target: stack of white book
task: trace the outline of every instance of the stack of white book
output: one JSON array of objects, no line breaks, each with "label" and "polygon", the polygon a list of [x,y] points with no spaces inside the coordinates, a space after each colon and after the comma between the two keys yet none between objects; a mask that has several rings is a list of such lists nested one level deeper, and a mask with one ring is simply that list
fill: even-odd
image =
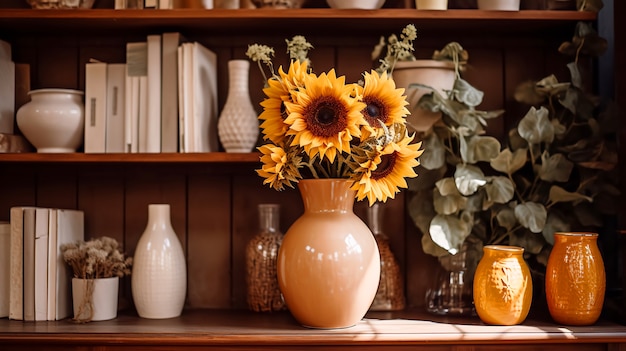
[{"label": "stack of white book", "polygon": [[72,311],[71,296],[71,272],[68,266],[63,260],[60,249],[63,244],[84,240],[84,213],[79,210],[35,207],[12,207],[10,218],[11,231],[10,238],[10,265],[9,318],[14,320],[35,321],[58,320],[69,317]]},{"label": "stack of white book", "polygon": [[90,62],[86,64],[85,77],[85,144],[84,149],[86,153],[138,153],[207,152],[218,152],[217,119],[217,55],[198,42],[186,42],[179,32],[170,32],[162,34],[148,35],[145,42],[130,42],[126,44],[126,63]]}]

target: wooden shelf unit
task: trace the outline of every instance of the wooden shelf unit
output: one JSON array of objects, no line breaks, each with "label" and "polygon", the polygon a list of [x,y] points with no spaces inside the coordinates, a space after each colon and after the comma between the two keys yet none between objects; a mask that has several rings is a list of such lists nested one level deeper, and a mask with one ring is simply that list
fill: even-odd
[{"label": "wooden shelf unit", "polygon": [[[111,321],[76,326],[68,321],[27,323],[0,319],[0,350],[67,350],[170,350],[174,349],[285,350],[301,349],[432,350],[501,350],[504,343],[509,351],[535,349],[626,350],[626,327],[603,321],[596,326],[572,328],[554,325],[544,318],[530,319],[519,327],[483,326],[477,318],[440,318],[422,313],[424,291],[439,263],[421,251],[420,235],[407,217],[403,193],[387,204],[386,230],[404,273],[409,310],[395,313],[372,313],[355,327],[341,330],[313,330],[300,327],[287,312],[267,315],[245,312],[244,247],[256,230],[256,204],[264,202],[282,203],[281,226],[284,230],[300,215],[302,208],[297,190],[278,192],[268,189],[254,171],[259,165],[258,153],[243,154],[0,154],[0,220],[7,220],[10,206],[27,205],[84,209],[87,236],[109,235],[121,241],[131,255],[146,223],[148,203],[171,203],[173,225],[183,245],[188,262],[188,293],[184,315],[170,320],[144,320],[129,312]],[[334,67],[352,81],[372,65],[369,55],[379,36],[397,33],[408,23],[414,23],[420,32],[416,44],[418,56],[426,57],[452,39],[461,42],[470,52],[470,68],[464,76],[487,94],[481,109],[507,109],[505,119],[490,124],[489,132],[500,137],[526,111],[511,98],[515,86],[523,80],[541,78],[548,73],[566,74],[563,61],[555,50],[560,42],[570,39],[577,21],[597,21],[595,13],[572,11],[539,11],[499,12],[472,10],[420,11],[414,9],[348,10],[316,9],[280,10],[60,10],[0,9],[0,38],[13,43],[14,61],[31,64],[31,86],[84,89],[84,65],[91,56],[109,62],[123,62],[126,42],[144,38],[146,34],[175,30],[214,49],[218,54],[218,79],[220,108],[224,104],[227,87],[227,60],[242,57],[248,44],[264,42],[277,48],[277,61],[284,60],[283,40],[295,34],[304,34],[317,48],[310,54],[318,72]],[[262,101],[262,76],[252,68],[250,82],[252,101]],[[131,306],[130,280],[124,279],[120,291],[120,306]],[[364,215],[364,204],[357,204],[356,213]]]}]

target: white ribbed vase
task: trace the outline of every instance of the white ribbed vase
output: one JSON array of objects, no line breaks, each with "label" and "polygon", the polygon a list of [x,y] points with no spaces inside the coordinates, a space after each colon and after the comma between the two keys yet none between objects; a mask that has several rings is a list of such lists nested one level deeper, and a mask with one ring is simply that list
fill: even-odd
[{"label": "white ribbed vase", "polygon": [[181,314],[185,302],[187,278],[185,256],[180,242],[171,225],[170,218],[170,204],[149,204],[149,213],[147,226],[138,243],[133,259],[132,282],[132,294],[135,306],[140,317],[155,319],[160,319],[176,317]]},{"label": "white ribbed vase", "polygon": [[241,152],[244,153],[250,152],[255,148],[259,133],[259,124],[256,112],[250,99],[248,83],[249,81],[249,68],[250,64],[248,60],[231,60],[228,62],[229,72],[229,88],[226,102],[219,118],[218,125],[218,132],[220,140],[226,152],[235,153]]}]

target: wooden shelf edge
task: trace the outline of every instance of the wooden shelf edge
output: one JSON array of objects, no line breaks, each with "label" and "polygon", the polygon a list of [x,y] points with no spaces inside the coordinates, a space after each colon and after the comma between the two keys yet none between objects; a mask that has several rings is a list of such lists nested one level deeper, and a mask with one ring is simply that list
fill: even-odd
[{"label": "wooden shelf edge", "polygon": [[148,153],[144,154],[134,153],[98,154],[72,153],[49,154],[43,153],[6,153],[0,154],[0,163],[105,163],[259,163],[259,153],[236,153],[214,152],[212,153]]}]

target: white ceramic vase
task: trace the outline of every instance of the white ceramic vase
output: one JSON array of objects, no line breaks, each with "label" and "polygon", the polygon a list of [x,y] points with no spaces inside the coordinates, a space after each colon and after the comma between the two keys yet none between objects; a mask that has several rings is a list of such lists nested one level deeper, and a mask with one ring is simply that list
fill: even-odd
[{"label": "white ceramic vase", "polygon": [[220,140],[226,152],[233,153],[246,153],[251,152],[256,145],[259,133],[259,125],[257,113],[254,108],[250,98],[248,85],[249,81],[249,68],[250,64],[248,60],[231,60],[228,62],[229,74],[229,88],[226,102],[222,111],[219,117],[218,126],[218,132]]},{"label": "white ceramic vase", "polygon": [[119,286],[119,277],[109,277],[111,278],[88,279],[76,278],[72,278],[72,294],[74,317],[75,320],[84,322],[91,321],[100,321],[113,319],[117,317],[118,296]]},{"label": "white ceramic vase", "polygon": [[505,11],[519,11],[520,7],[520,0],[477,0],[477,6],[479,10],[484,10]]},{"label": "white ceramic vase", "polygon": [[448,0],[417,0],[415,1],[416,5],[416,9],[421,10],[446,10],[448,6]]},{"label": "white ceramic vase", "polygon": [[185,303],[187,277],[185,256],[180,242],[172,227],[170,220],[170,204],[150,204],[148,208],[148,221],[147,226],[138,243],[134,254],[132,276],[132,294],[136,309],[141,318],[160,319],[178,317],[181,313]]},{"label": "white ceramic vase", "polygon": [[84,108],[82,91],[67,89],[38,89],[29,92],[31,101],[23,105],[18,111],[16,116],[18,128],[31,144],[41,153],[72,153],[82,144],[84,132]]}]

